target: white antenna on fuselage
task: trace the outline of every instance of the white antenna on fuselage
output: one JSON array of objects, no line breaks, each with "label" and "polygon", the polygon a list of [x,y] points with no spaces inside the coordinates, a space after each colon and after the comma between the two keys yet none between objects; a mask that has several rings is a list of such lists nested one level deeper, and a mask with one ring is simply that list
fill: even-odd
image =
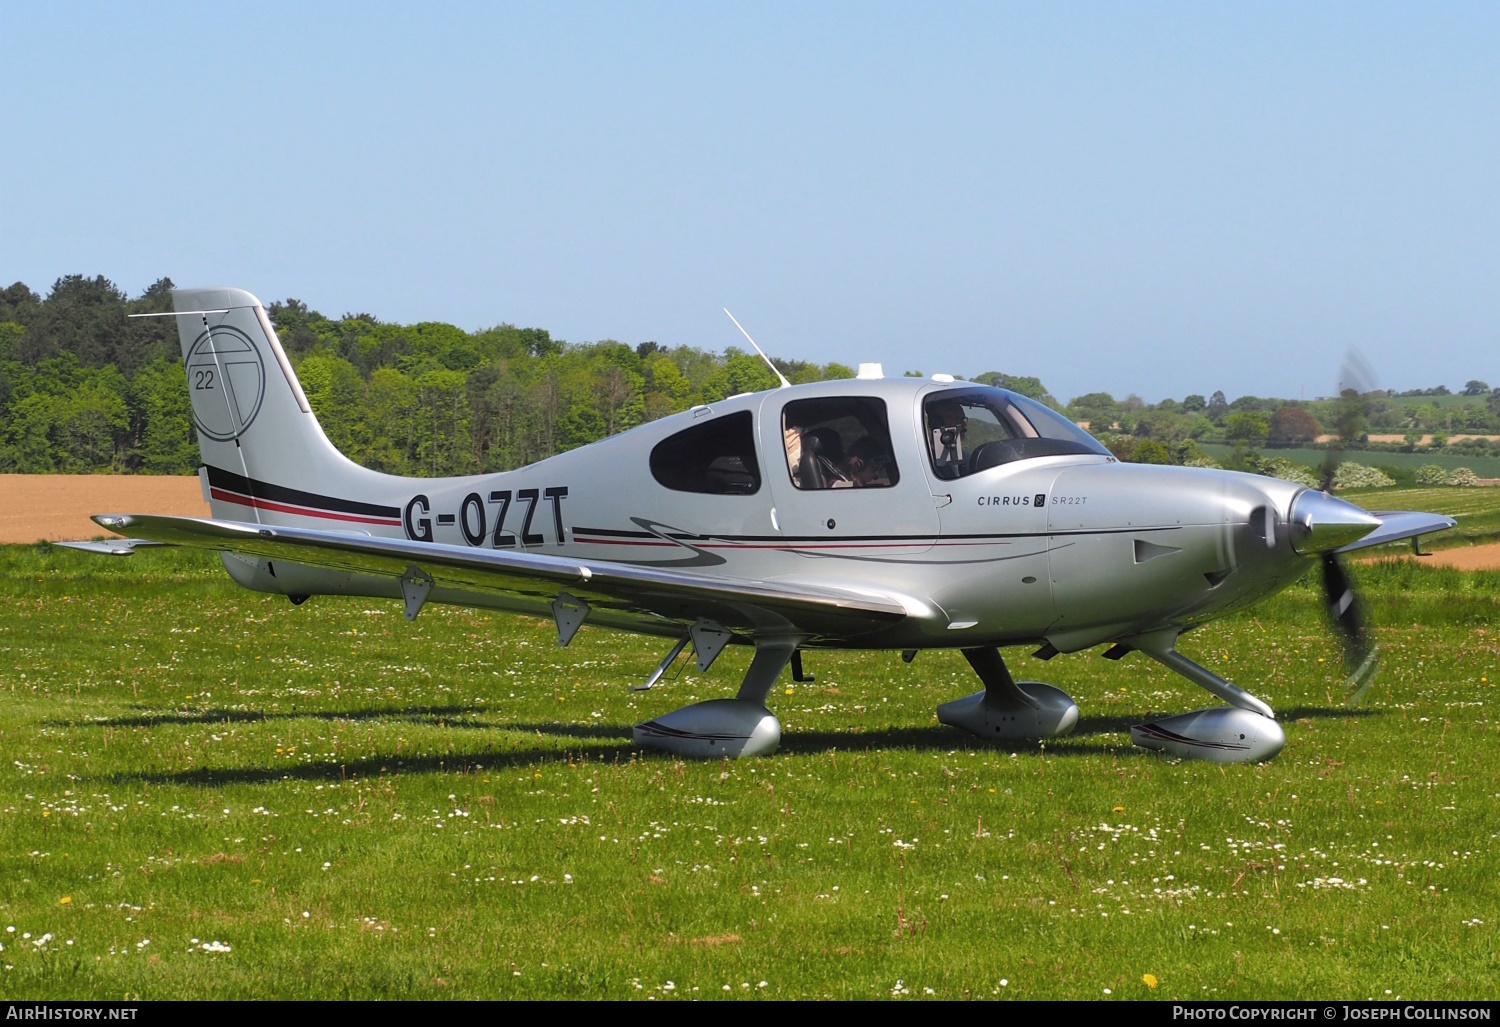
[{"label": "white antenna on fuselage", "polygon": [[780,381],[782,387],[790,387],[791,384],[769,358],[754,341],[749,334],[727,309],[723,308],[726,314]]}]

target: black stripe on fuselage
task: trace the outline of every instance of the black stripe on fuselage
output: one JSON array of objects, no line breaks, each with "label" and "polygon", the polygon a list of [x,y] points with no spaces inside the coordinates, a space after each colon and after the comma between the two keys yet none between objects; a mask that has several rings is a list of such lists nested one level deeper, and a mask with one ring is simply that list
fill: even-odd
[{"label": "black stripe on fuselage", "polygon": [[876,535],[816,535],[810,536],[776,535],[692,534],[666,531],[660,535],[647,532],[579,527],[572,527],[573,534],[609,538],[636,539],[659,539],[664,537],[677,540],[716,541],[751,543],[842,542],[885,542],[893,544],[938,540],[943,541],[973,541],[1042,538],[1052,536],[1074,536],[1172,531],[1179,530],[1182,526],[1171,526],[1057,530],[1030,532],[962,534]]},{"label": "black stripe on fuselage", "polygon": [[401,518],[401,509],[392,507],[319,495],[249,478],[206,464],[210,486],[238,493],[258,499],[332,511],[397,519]]}]

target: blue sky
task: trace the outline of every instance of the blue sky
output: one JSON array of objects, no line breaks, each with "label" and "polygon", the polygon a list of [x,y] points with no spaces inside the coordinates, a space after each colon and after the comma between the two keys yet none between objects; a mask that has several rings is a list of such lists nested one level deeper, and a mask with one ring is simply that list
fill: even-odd
[{"label": "blue sky", "polygon": [[233,284],[269,300],[295,295],[331,315],[364,310],[390,320],[540,325],[571,341],[611,338],[722,348],[739,341],[724,305],[774,354],[964,374],[992,369],[1039,376],[1061,399],[1096,389],[1156,398],[1213,392],[1314,396],[1332,391],[1344,353],[1357,346],[1388,388],[1500,378],[1500,6],[1492,4],[412,4],[47,4],[0,2],[0,119],[9,146],[0,166],[0,277],[44,291],[63,273],[104,273],[134,294],[164,273],[180,284]]}]

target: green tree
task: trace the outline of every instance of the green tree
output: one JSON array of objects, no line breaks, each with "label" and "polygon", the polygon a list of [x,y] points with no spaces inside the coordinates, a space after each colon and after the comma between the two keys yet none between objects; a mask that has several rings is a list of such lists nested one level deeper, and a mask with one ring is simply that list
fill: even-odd
[{"label": "green tree", "polygon": [[21,359],[31,363],[38,363],[65,351],[75,356],[80,363],[90,366],[113,364],[133,371],[140,359],[125,343],[128,339],[125,294],[103,276],[68,275],[57,280],[26,336]]},{"label": "green tree", "polygon": [[529,462],[525,459],[530,413],[526,401],[526,388],[504,363],[478,368],[469,375],[470,405],[473,419],[472,436],[476,463],[485,471],[508,469]]},{"label": "green tree", "polygon": [[1138,441],[1131,460],[1137,463],[1167,465],[1173,463],[1172,456],[1167,447],[1154,439],[1146,438]]},{"label": "green tree", "polygon": [[644,415],[649,421],[688,408],[693,391],[691,384],[672,359],[663,353],[653,352],[644,362]]},{"label": "green tree", "polygon": [[1260,411],[1239,411],[1228,415],[1225,419],[1225,427],[1229,439],[1236,442],[1242,442],[1252,447],[1256,447],[1264,444],[1268,434],[1268,419],[1265,413]]},{"label": "green tree", "polygon": [[7,361],[13,359],[13,354],[20,348],[22,339],[25,333],[25,327],[15,322],[4,321],[0,323],[0,362]]},{"label": "green tree", "polygon": [[371,374],[367,393],[366,414],[369,420],[373,443],[362,461],[370,468],[393,474],[416,474],[415,456],[417,388],[410,378],[395,368],[381,367]]},{"label": "green tree", "polygon": [[185,370],[181,362],[159,358],[141,370],[132,384],[135,408],[139,412],[136,433],[139,439],[138,454],[142,471],[153,474],[190,474],[200,461]]},{"label": "green tree", "polygon": [[57,403],[53,426],[54,449],[62,459],[57,461],[61,470],[76,473],[123,469],[125,447],[130,435],[130,412],[122,395],[106,381],[94,380]]},{"label": "green tree", "polygon": [[36,321],[42,301],[40,296],[23,283],[18,281],[0,291],[0,322],[10,322],[22,326],[32,324]]},{"label": "green tree", "polygon": [[702,394],[705,402],[714,403],[730,396],[776,388],[780,384],[771,371],[758,356],[747,355],[739,351],[731,350],[723,366],[709,378],[702,388]]},{"label": "green tree", "polygon": [[427,371],[416,379],[416,462],[422,473],[429,476],[443,476],[469,473],[474,470],[470,432],[470,419],[464,375],[459,372],[445,369]]},{"label": "green tree", "polygon": [[772,358],[772,362],[781,373],[793,384],[802,384],[824,380],[822,369],[819,365],[811,362],[778,358]]},{"label": "green tree", "polygon": [[267,313],[285,350],[294,358],[323,345],[335,345],[337,337],[332,322],[297,299],[289,298],[284,301],[271,303],[267,308]]},{"label": "green tree", "polygon": [[11,473],[51,473],[58,469],[54,458],[53,429],[56,418],[55,401],[50,397],[34,392],[13,403],[0,450],[0,470]]},{"label": "green tree", "polygon": [[1015,376],[996,371],[989,371],[975,376],[972,380],[978,383],[1006,389],[1022,395],[1054,406],[1058,405],[1038,377],[1026,376]]},{"label": "green tree", "polygon": [[1209,399],[1204,411],[1207,417],[1215,423],[1219,423],[1229,411],[1230,407],[1223,391],[1215,391]]},{"label": "green tree", "polygon": [[350,361],[322,350],[306,356],[297,368],[297,375],[312,409],[333,445],[356,462],[364,460],[374,444],[367,408],[369,386]]},{"label": "green tree", "polygon": [[1073,398],[1067,406],[1067,412],[1072,419],[1079,422],[1087,422],[1092,430],[1096,432],[1107,431],[1120,417],[1121,407],[1108,392],[1096,392]]}]

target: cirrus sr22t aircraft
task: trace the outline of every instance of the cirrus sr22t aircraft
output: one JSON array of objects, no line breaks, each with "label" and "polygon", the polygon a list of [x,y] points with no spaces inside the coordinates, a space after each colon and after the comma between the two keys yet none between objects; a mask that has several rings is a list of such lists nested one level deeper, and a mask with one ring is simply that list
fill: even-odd
[{"label": "cirrus sr22t aircraft", "polygon": [[1123,464],[1074,423],[1027,397],[946,377],[883,379],[871,364],[855,379],[786,387],[703,405],[517,470],[466,477],[417,480],[370,471],[344,458],[324,436],[258,299],[236,288],[175,290],[174,305],[203,462],[200,472],[213,518],[100,514],[95,522],[125,538],[74,546],[119,555],[151,543],[214,549],[239,585],[301,602],[315,594],[403,599],[410,620],[430,601],[549,616],[566,646],[582,623],[661,636],[670,651],[642,688],[649,688],[690,643],[703,672],[729,643],[755,647],[737,696],[700,702],[635,725],[636,744],[697,758],[769,754],[780,744],[780,723],[764,703],[788,663],[799,680],[805,649],[961,650],[985,687],[937,707],[941,722],[1002,742],[1047,739],[1073,730],[1079,710],[1067,693],[1041,682],[1013,680],[999,647],[1034,645],[1040,658],[1107,644],[1114,659],[1138,649],[1228,704],[1133,727],[1138,745],[1221,762],[1265,760],[1283,748],[1284,734],[1269,705],[1178,652],[1180,634],[1285,588],[1321,559],[1331,612],[1359,687],[1369,684],[1374,656],[1337,553],[1453,526],[1449,518],[1419,513],[1369,513],[1326,494],[1277,479],[1211,469]]}]

